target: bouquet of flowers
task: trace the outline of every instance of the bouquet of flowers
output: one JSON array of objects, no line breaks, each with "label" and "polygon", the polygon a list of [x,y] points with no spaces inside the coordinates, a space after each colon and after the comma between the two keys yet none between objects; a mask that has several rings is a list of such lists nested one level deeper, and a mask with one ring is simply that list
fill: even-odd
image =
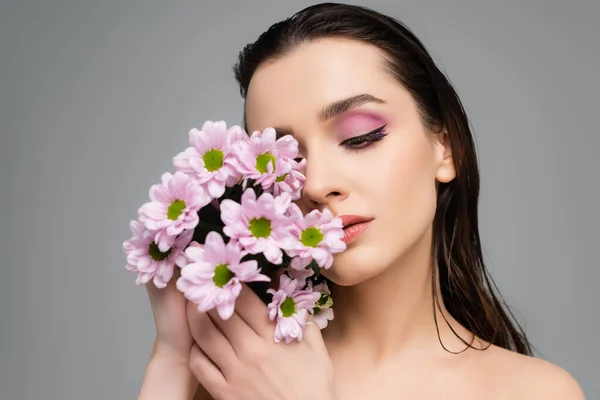
[{"label": "bouquet of flowers", "polygon": [[[243,282],[252,287],[268,306],[270,320],[277,322],[273,340],[288,343],[301,339],[309,313],[322,330],[333,317],[332,302],[326,280],[319,272],[321,268],[328,269],[333,263],[333,254],[346,250],[341,218],[334,218],[330,210],[314,210],[305,215],[293,201],[299,199],[305,180],[303,172],[306,160],[298,158],[298,142],[290,135],[276,139],[275,129],[269,128],[249,135],[239,126],[228,127],[224,121],[206,121],[200,130],[194,128],[189,131],[190,146],[172,159],[177,172],[161,174],[161,183],[151,186],[149,193],[150,201],[138,208],[138,219],[130,222],[132,237],[122,243],[127,259],[126,270],[137,273],[136,285],[151,283],[163,289],[174,275],[175,267],[181,270],[175,286],[203,312],[216,308],[221,319],[228,319],[232,314]],[[279,276],[278,287],[272,286],[270,276]],[[259,294],[258,285],[266,285]]]}]

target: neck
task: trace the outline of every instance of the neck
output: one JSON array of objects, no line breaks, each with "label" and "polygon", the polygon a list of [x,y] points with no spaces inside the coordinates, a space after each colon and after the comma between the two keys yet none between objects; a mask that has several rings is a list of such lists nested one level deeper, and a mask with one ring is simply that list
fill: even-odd
[{"label": "neck", "polygon": [[[335,318],[323,332],[324,340],[338,348],[346,348],[359,349],[364,362],[375,364],[395,354],[429,351],[446,353],[440,344],[433,313],[434,303],[432,288],[432,272],[435,261],[431,251],[432,245],[432,235],[430,229],[417,244],[399,260],[384,272],[368,280],[353,286],[343,287],[332,284],[331,288],[334,305]],[[454,352],[463,350],[465,345],[451,330],[444,319],[444,315],[453,328],[467,343],[471,343],[471,336],[447,311],[444,305],[438,282],[437,287],[438,306],[436,306],[438,331],[442,342],[447,349]]]}]

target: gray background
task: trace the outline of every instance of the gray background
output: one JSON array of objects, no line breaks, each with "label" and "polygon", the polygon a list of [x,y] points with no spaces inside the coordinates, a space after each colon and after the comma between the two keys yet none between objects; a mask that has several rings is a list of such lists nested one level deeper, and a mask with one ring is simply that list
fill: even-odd
[{"label": "gray background", "polygon": [[[149,185],[159,182],[162,171],[172,171],[171,157],[187,146],[187,131],[208,119],[240,123],[242,102],[230,68],[239,50],[270,25],[313,2],[248,1],[244,2],[73,0],[4,0],[0,6],[0,399],[135,399],[153,341],[153,324],[144,289],[133,285],[134,276],[125,272],[121,242],[129,237],[128,220],[136,218],[137,207],[147,200]],[[600,399],[597,296],[592,295],[600,278],[598,258],[600,215],[597,175],[600,50],[599,1],[452,1],[363,1],[363,4],[399,17],[421,38],[454,83],[474,124],[482,173],[481,232],[488,265],[506,300],[511,304],[541,356],[562,366],[575,376],[590,399]]]}]

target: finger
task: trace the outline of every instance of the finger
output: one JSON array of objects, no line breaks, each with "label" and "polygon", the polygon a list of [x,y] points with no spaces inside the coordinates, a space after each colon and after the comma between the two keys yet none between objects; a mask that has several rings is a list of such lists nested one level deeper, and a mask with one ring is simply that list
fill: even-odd
[{"label": "finger", "polygon": [[235,310],[227,320],[223,320],[219,315],[216,309],[213,309],[207,312],[212,321],[225,336],[229,342],[230,342],[234,349],[239,349],[248,345],[260,337],[239,315]]},{"label": "finger", "polygon": [[242,283],[242,289],[237,299],[236,298],[235,310],[241,319],[257,334],[264,338],[272,338],[275,327],[275,323],[269,319],[269,312],[267,307],[259,297],[244,283]]},{"label": "finger", "polygon": [[315,347],[324,347],[324,342],[321,330],[319,326],[315,320],[313,315],[309,314],[308,315],[303,334],[303,340]]},{"label": "finger", "polygon": [[162,288],[157,287],[153,280],[151,280],[143,285],[144,286],[148,294],[150,301],[154,302],[158,299],[165,297],[174,292],[178,291],[176,287],[176,280],[180,277],[180,272],[178,267],[174,267],[173,275],[169,282],[167,283],[166,287]]},{"label": "finger", "polygon": [[227,371],[236,362],[237,356],[234,349],[231,344],[224,335],[215,325],[207,314],[197,310],[197,306],[193,303],[189,301],[187,309],[187,315],[191,333],[194,340],[200,348],[225,375]]},{"label": "finger", "polygon": [[197,344],[194,344],[190,352],[190,362],[189,366],[191,371],[204,389],[210,394],[212,398],[218,398],[218,394],[224,392],[227,385],[227,381],[223,374],[215,364],[211,360],[200,348]]},{"label": "finger", "polygon": [[151,281],[145,284],[145,286],[148,296],[157,329],[160,321],[172,321],[175,316],[184,315],[186,301],[184,295],[176,287],[176,280],[179,276],[179,268],[176,268],[176,270],[172,280],[167,285],[165,288],[159,288]]}]

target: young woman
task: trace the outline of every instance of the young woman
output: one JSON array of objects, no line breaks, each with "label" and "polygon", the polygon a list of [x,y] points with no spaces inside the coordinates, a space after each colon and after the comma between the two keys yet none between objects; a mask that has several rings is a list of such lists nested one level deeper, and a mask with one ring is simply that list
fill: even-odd
[{"label": "young woman", "polygon": [[273,323],[268,319],[266,306],[245,286],[232,320],[222,321],[211,312],[200,315],[171,284],[162,290],[147,286],[158,332],[139,398],[200,399],[345,399],[584,399],[577,382],[562,368],[532,356],[530,344],[495,290],[483,262],[477,215],[479,179],[476,155],[468,120],[457,94],[419,40],[399,21],[364,7],[327,3],[312,6],[273,26],[242,50],[234,71],[245,101],[244,124],[248,133],[274,126],[281,135],[292,134],[298,141],[306,163],[304,196],[297,202],[303,211],[328,208],[337,216],[355,215],[361,223],[362,231],[348,242],[347,251],[337,254],[332,268],[326,271],[334,301],[335,317],[323,331],[309,325],[304,341],[291,345],[273,344]]}]

